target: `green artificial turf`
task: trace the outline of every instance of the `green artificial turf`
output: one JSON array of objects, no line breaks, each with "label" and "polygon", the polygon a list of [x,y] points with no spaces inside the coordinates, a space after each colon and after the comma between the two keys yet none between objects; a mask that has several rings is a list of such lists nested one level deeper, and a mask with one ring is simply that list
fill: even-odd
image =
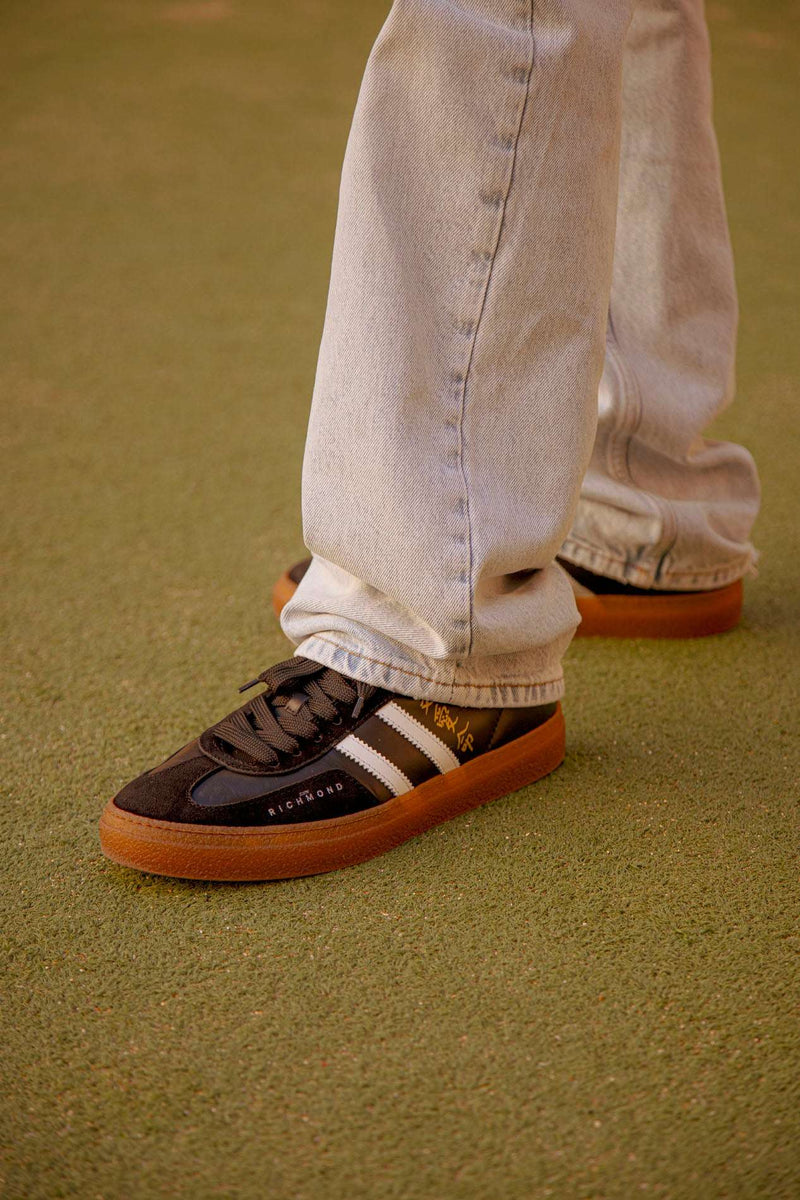
[{"label": "green artificial turf", "polygon": [[323,314],[340,159],[363,64],[386,7],[376,0],[195,0],[7,0],[0,11],[2,319],[1,364],[7,644],[3,654],[4,922],[2,1138],[6,1197],[480,1200],[795,1197],[800,1193],[798,1062],[797,649],[798,176],[795,158],[800,43],[796,4],[745,0],[711,4],[717,107],[742,299],[739,399],[721,427],[756,452],[764,477],[764,511],[755,536],[764,556],[738,632],[693,644],[576,643],[568,657],[569,760],[549,780],[440,828],[378,860],[333,875],[254,887],[166,881],[118,868],[99,856],[96,817],[118,786],[234,706],[236,686],[287,652],[267,600],[274,575],[300,554],[299,478],[304,426]]}]

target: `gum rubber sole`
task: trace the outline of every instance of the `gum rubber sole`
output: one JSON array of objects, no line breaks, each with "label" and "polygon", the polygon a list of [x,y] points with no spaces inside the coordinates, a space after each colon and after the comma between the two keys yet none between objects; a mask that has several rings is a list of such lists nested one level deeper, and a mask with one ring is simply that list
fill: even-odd
[{"label": "gum rubber sole", "polygon": [[[722,588],[696,592],[661,592],[646,596],[617,594],[591,595],[576,595],[576,603],[582,619],[575,636],[592,636],[642,638],[692,638],[725,632],[735,627],[740,620],[743,596],[742,580],[738,580]],[[275,584],[272,595],[273,608],[278,616],[298,586],[286,571]]]},{"label": "gum rubber sole", "polygon": [[285,571],[279,578],[273,587],[272,596],[272,603],[276,616],[280,618],[282,610],[285,605],[292,597],[297,588],[298,584],[291,578],[289,572]]},{"label": "gum rubber sole", "polygon": [[381,854],[436,825],[534,782],[557,768],[564,758],[565,728],[560,704],[553,716],[536,729],[445,774],[438,775],[406,793],[367,810],[344,817],[292,825],[264,827],[215,827],[159,821],[124,812],[110,800],[100,819],[100,837],[103,854],[119,864],[155,874],[210,881],[247,881],[282,879],[325,872],[352,865]]},{"label": "gum rubber sole", "polygon": [[576,602],[582,619],[575,636],[597,636],[643,638],[691,638],[723,633],[735,627],[740,620],[743,598],[743,581],[738,580],[722,588],[697,592],[662,592],[647,596],[615,594],[576,596]]}]

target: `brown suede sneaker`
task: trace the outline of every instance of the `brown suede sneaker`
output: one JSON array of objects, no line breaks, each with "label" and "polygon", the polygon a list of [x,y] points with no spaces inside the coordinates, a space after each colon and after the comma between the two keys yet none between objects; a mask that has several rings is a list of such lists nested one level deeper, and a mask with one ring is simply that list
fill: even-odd
[{"label": "brown suede sneaker", "polygon": [[[592,636],[642,638],[690,638],[725,632],[736,626],[740,620],[743,596],[742,580],[738,580],[722,588],[699,591],[662,591],[638,588],[591,572],[559,558],[558,561],[571,577],[577,607],[582,619],[575,636]],[[296,564],[280,576],[273,589],[272,602],[277,616],[292,596],[312,561],[308,558]]]},{"label": "brown suede sneaker", "polygon": [[526,708],[469,708],[400,696],[357,682],[303,657],[297,657],[268,669],[246,688],[263,681],[266,689],[161,764],[127,785],[107,806],[100,820],[101,847],[113,861],[148,872],[185,878],[228,881],[278,879],[329,871],[374,857],[433,826],[541,778],[560,764],[564,755],[564,720],[558,703]]}]

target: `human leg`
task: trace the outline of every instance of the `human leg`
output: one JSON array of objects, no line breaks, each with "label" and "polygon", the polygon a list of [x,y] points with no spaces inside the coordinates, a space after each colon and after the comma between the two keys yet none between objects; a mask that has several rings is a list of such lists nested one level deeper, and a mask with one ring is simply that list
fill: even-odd
[{"label": "human leg", "polygon": [[594,437],[597,385],[602,364],[616,205],[621,65],[630,5],[571,0],[475,0],[470,3],[398,0],[378,40],[366,71],[345,160],[329,301],[308,435],[303,481],[304,536],[315,557],[282,622],[301,654],[371,683],[455,703],[521,705],[553,699],[562,693],[561,657],[578,620],[569,581],[553,560],[568,531]]},{"label": "human leg", "polygon": [[703,430],[729,403],[733,390],[737,303],[717,148],[712,122],[709,44],[701,0],[639,0],[630,26],[624,56],[620,186],[605,364],[599,390],[599,420],[596,440],[573,525],[560,553],[572,564],[640,588],[699,592],[731,585],[750,570],[756,556],[748,537],[758,508],[758,479],[751,455],[739,445],[704,438]]}]

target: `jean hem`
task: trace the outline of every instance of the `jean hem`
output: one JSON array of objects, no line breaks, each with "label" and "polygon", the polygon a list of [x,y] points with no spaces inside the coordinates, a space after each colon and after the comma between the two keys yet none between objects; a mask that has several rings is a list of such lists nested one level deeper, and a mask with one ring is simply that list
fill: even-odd
[{"label": "jean hem", "polygon": [[659,562],[635,562],[614,556],[607,551],[570,537],[565,541],[558,556],[573,564],[615,580],[635,586],[662,591],[690,590],[695,591],[711,590],[726,586],[748,575],[754,575],[757,552],[752,549],[732,562],[709,568],[659,568]]},{"label": "jean hem", "polygon": [[[564,680],[560,671],[554,678],[540,681],[519,678],[492,680],[470,677],[469,672],[458,664],[448,664],[425,660],[420,662],[418,672],[391,662],[370,656],[360,650],[346,647],[327,635],[315,634],[302,641],[295,649],[295,655],[305,657],[336,670],[350,678],[416,699],[429,699],[466,707],[526,707],[553,702],[562,698],[564,691]],[[474,659],[470,667],[474,672]]]}]

